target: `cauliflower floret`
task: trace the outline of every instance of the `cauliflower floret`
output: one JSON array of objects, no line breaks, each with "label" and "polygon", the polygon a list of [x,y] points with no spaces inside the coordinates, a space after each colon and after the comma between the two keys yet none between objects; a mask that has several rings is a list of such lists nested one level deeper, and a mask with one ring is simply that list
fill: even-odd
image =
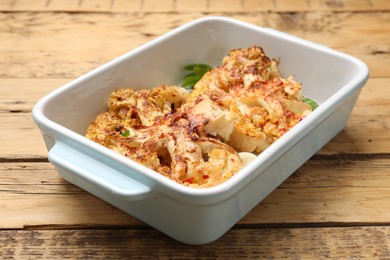
[{"label": "cauliflower floret", "polygon": [[229,111],[221,107],[216,104],[206,95],[202,95],[197,98],[193,103],[189,103],[185,106],[186,112],[193,125],[197,125],[197,126],[203,136],[209,135],[219,137],[224,141],[229,140],[231,134],[233,130],[233,121],[230,115]]}]

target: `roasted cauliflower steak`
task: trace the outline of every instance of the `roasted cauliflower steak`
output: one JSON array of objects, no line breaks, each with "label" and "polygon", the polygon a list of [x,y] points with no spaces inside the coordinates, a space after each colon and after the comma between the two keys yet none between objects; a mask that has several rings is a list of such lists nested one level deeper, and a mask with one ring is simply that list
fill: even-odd
[{"label": "roasted cauliflower steak", "polygon": [[231,177],[306,116],[312,111],[311,107],[303,102],[302,86],[291,77],[283,78],[278,69],[279,61],[267,57],[263,49],[257,45],[248,48],[231,50],[223,60],[221,65],[207,72],[196,84],[191,93],[180,87],[163,85],[149,89],[135,90],[131,88],[119,88],[112,92],[108,102],[108,111],[99,114],[87,130],[86,137],[123,155],[181,184],[196,188],[212,187],[225,181]]}]

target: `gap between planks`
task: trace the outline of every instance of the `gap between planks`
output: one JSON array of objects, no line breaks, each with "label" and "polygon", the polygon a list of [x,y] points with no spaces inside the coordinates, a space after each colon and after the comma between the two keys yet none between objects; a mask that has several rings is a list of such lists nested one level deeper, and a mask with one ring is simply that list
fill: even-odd
[{"label": "gap between planks", "polygon": [[[261,223],[257,224],[249,223],[238,223],[234,225],[231,229],[293,229],[316,228],[340,228],[347,227],[345,228],[354,227],[390,227],[390,221],[388,222],[317,222],[295,223]],[[101,225],[69,224],[43,225],[26,225],[22,228],[0,228],[0,232],[2,230],[154,230],[154,228],[146,224],[140,223],[129,225]]]}]

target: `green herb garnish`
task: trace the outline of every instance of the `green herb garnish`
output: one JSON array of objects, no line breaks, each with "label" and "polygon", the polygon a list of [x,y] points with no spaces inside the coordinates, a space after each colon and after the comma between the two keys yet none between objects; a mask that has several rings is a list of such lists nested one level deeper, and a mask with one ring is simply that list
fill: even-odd
[{"label": "green herb garnish", "polygon": [[192,90],[194,86],[203,76],[206,72],[213,69],[213,67],[209,65],[205,64],[192,64],[184,67],[185,70],[190,71],[192,72],[185,76],[182,82],[182,87],[188,89],[188,90]]},{"label": "green herb garnish", "polygon": [[311,106],[313,111],[319,106],[316,102],[309,98],[305,98],[304,97],[303,102]]},{"label": "green herb garnish", "polygon": [[130,131],[128,130],[126,131],[121,133],[121,135],[125,137],[129,137],[130,135]]}]

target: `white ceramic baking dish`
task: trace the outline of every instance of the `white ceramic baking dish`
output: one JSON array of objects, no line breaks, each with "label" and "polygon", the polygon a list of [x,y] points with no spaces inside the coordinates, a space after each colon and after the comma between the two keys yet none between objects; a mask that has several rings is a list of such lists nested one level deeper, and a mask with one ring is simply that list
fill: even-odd
[{"label": "white ceramic baking dish", "polygon": [[[368,70],[365,64],[359,60],[326,47],[268,28],[263,28],[231,19],[219,17],[207,17],[186,24],[76,79],[41,99],[33,109],[34,120],[41,130],[48,149],[48,157],[63,178],[126,212],[175,239],[190,244],[204,244],[219,238],[333,137],[344,127],[360,92],[368,77]],[[283,75],[295,75],[296,80],[303,83],[303,94],[319,102],[321,106],[262,153],[258,157],[229,180],[212,188],[196,189],[183,186],[159,174],[83,137],[89,124],[93,121],[97,114],[107,109],[106,104],[110,92],[119,87],[147,88],[162,84],[179,84],[185,73],[183,66],[192,63],[205,63],[218,65],[230,49],[249,47],[253,45],[261,45],[271,58],[280,58],[280,68]]]}]

